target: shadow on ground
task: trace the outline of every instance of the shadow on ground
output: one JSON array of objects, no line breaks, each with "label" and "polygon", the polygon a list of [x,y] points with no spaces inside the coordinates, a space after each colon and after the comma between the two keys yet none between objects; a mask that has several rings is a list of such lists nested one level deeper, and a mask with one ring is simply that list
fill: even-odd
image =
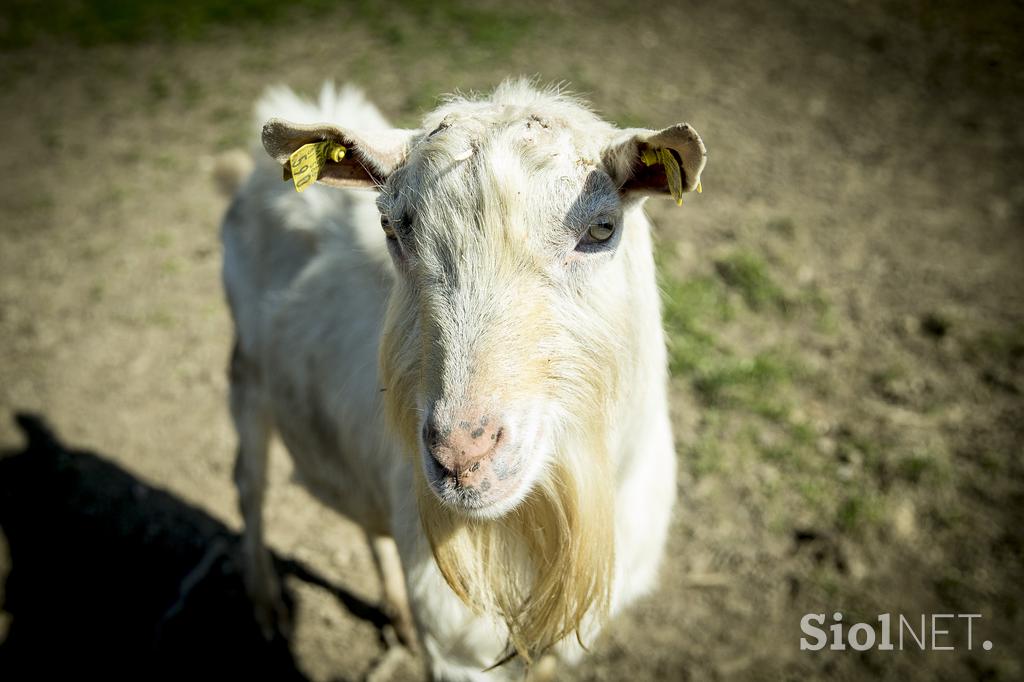
[{"label": "shadow on ground", "polygon": [[[286,637],[265,641],[253,617],[240,574],[239,536],[203,511],[166,492],[147,485],[98,454],[65,446],[39,416],[20,414],[16,419],[28,442],[23,450],[0,454],[0,527],[8,540],[11,569],[6,582],[4,607],[12,618],[7,639],[0,646],[0,672],[29,674],[36,679],[55,673],[126,675],[141,679],[228,675],[233,679],[252,675],[275,680],[306,679],[296,666]],[[279,571],[328,589],[355,616],[382,628],[388,620],[379,609],[340,589],[296,561],[274,557]]]}]

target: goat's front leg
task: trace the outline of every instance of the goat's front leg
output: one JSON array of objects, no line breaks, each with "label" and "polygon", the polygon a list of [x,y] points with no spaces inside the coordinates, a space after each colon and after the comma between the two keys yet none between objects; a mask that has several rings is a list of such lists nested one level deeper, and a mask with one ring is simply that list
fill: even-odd
[{"label": "goat's front leg", "polygon": [[229,374],[231,412],[238,436],[238,448],[234,474],[244,526],[242,547],[246,588],[253,605],[256,619],[265,637],[272,640],[276,631],[287,631],[289,618],[281,594],[280,582],[273,566],[270,554],[264,543],[263,524],[263,507],[267,482],[267,463],[271,424],[260,389],[259,367],[244,356],[236,342],[232,355]]}]

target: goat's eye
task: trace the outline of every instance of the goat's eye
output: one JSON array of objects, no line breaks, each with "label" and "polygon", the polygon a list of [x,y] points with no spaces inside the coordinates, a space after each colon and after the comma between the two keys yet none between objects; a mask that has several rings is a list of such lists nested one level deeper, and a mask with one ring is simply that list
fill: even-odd
[{"label": "goat's eye", "polygon": [[588,235],[591,240],[598,242],[604,242],[609,240],[614,234],[614,224],[607,222],[592,224],[588,230]]},{"label": "goat's eye", "polygon": [[383,215],[382,215],[380,220],[381,226],[387,238],[392,239],[396,237],[395,231],[389,218]]}]

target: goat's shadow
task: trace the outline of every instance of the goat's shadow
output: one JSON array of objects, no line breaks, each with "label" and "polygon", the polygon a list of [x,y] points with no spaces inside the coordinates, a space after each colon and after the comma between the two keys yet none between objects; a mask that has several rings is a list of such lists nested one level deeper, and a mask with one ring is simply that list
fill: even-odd
[{"label": "goat's shadow", "polygon": [[[7,679],[40,679],[57,672],[76,679],[96,672],[108,677],[192,679],[220,675],[280,680],[306,679],[296,666],[287,639],[280,635],[268,642],[255,622],[240,574],[239,537],[210,515],[165,491],[147,485],[100,455],[63,445],[39,416],[17,415],[17,420],[28,441],[23,450],[0,453],[0,525],[9,545],[11,568],[4,593],[4,608],[11,616],[8,635],[0,647],[0,677]],[[275,557],[278,571],[329,589],[352,614],[382,629],[388,618],[376,607],[344,591],[297,562]]]}]

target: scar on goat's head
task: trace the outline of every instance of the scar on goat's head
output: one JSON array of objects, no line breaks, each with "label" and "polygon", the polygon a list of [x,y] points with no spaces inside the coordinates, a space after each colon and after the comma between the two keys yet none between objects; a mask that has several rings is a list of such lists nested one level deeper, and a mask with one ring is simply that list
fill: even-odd
[{"label": "scar on goat's head", "polygon": [[454,117],[451,115],[449,115],[444,118],[434,130],[429,133],[427,137],[430,138],[439,133],[449,128],[453,125]]},{"label": "scar on goat's head", "polygon": [[534,123],[538,124],[545,129],[549,129],[550,125],[547,121],[536,114],[532,114],[529,118],[526,123],[527,127],[532,128]]},{"label": "scar on goat's head", "polygon": [[[425,138],[430,139],[452,128],[456,121],[455,115],[449,113]],[[468,146],[460,151],[453,153],[452,158],[455,162],[462,162],[472,157],[476,151],[476,147],[474,143],[470,142]]]}]

